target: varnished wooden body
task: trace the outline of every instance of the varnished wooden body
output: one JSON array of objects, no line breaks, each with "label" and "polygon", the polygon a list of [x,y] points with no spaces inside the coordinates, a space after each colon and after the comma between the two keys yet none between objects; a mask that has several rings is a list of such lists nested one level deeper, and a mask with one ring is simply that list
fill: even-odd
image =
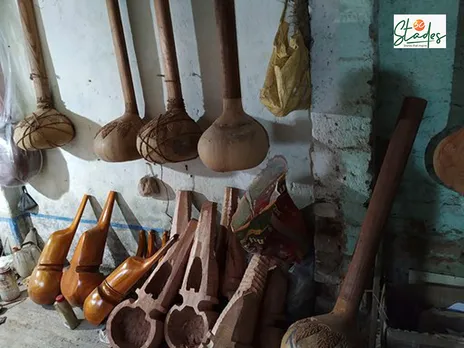
[{"label": "varnished wooden body", "polygon": [[54,303],[56,296],[60,294],[60,283],[62,276],[64,263],[76,231],[88,200],[88,196],[84,195],[75,217],[71,225],[66,229],[57,231],[51,234],[43,249],[36,267],[29,278],[28,289],[28,295],[35,303],[43,305],[50,305]]},{"label": "varnished wooden body", "polygon": [[357,245],[344,280],[335,306],[331,313],[325,315],[303,319],[293,324],[287,331],[282,340],[281,348],[311,348],[322,347],[318,342],[329,342],[324,347],[331,348],[339,347],[356,348],[362,346],[357,342],[356,331],[356,318],[358,310],[368,279],[371,274],[375,258],[384,228],[386,223],[410,153],[426,107],[427,102],[423,99],[411,97],[405,99],[378,176],[360,232]]},{"label": "varnished wooden body", "polygon": [[136,290],[138,296],[137,300],[129,299],[122,302],[112,311],[108,318],[107,327],[108,338],[112,347],[124,348],[129,347],[146,347],[155,348],[160,346],[164,337],[164,318],[169,309],[173,304],[180,287],[197,226],[197,221],[191,220],[186,229],[181,234],[178,242],[171,248],[163,259],[158,265],[141,288]]},{"label": "varnished wooden body", "polygon": [[109,314],[114,307],[122,301],[128,292],[138,281],[160,259],[178,239],[178,235],[175,235],[157,252],[148,258],[144,258],[136,256],[128,258],[120,265],[96,288],[92,292],[86,299],[84,305],[84,313],[86,320],[95,325],[99,325]]},{"label": "varnished wooden body", "polygon": [[183,300],[181,305],[176,305],[171,308],[167,315],[164,328],[165,332],[165,339],[169,347],[199,347],[203,339],[216,321],[218,314],[212,307],[219,302],[217,301],[219,281],[218,268],[214,253],[214,244],[216,232],[215,228],[217,212],[216,203],[206,202],[202,206],[193,244],[182,286],[179,292]]},{"label": "varnished wooden body", "polygon": [[83,233],[80,238],[69,266],[63,273],[61,281],[61,292],[72,306],[82,306],[87,296],[104,280],[104,276],[99,270],[102,260],[116,194],[115,192],[111,191],[108,196],[107,200],[97,224],[95,227]]}]

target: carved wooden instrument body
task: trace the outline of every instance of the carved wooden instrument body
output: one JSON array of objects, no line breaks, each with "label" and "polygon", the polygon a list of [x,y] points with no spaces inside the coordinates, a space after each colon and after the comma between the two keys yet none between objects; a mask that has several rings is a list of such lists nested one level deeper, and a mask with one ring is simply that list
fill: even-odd
[{"label": "carved wooden instrument body", "polygon": [[281,342],[281,348],[322,348],[351,347],[356,348],[360,346],[356,336],[356,317],[368,278],[371,273],[384,227],[386,223],[410,153],[427,104],[426,100],[407,96],[404,101],[395,129],[393,133],[374,188],[365,218],[363,222],[354,254],[341,288],[336,304],[331,313],[325,315],[303,319],[293,324],[287,331]]},{"label": "carved wooden instrument body", "polygon": [[198,153],[203,163],[212,170],[219,172],[227,172],[252,168],[260,164],[266,157],[269,147],[268,134],[261,124],[243,110],[241,94],[235,13],[235,1],[215,0],[215,7],[217,26],[219,33],[223,68],[223,112],[219,117],[202,135],[198,144]]},{"label": "carved wooden instrument body", "polygon": [[87,296],[104,280],[104,276],[99,270],[102,260],[116,194],[112,190],[109,194],[106,202],[97,224],[95,227],[83,233],[80,238],[70,263],[70,267],[63,272],[63,276],[61,280],[61,292],[72,306],[82,306]]},{"label": "carved wooden instrument body", "polygon": [[165,339],[169,347],[199,347],[203,339],[214,324],[219,314],[213,310],[213,306],[218,303],[218,267],[214,254],[215,228],[217,212],[216,203],[206,202],[202,206],[193,244],[182,286],[179,292],[183,300],[182,305],[174,305],[167,315],[165,325]]},{"label": "carved wooden instrument body", "polygon": [[166,85],[168,102],[166,113],[156,117],[142,128],[137,137],[137,148],[140,154],[148,161],[154,163],[172,163],[190,160],[198,157],[197,144],[202,132],[200,128],[194,120],[190,118],[186,111],[183,98],[172,25],[169,0],[154,0],[161,50],[163,54],[164,68],[164,81]]},{"label": "carved wooden instrument body", "polygon": [[260,313],[257,335],[255,338],[255,348],[279,348],[285,331],[283,327],[285,320],[285,307],[287,295],[288,283],[287,273],[278,266],[269,270]]},{"label": "carved wooden instrument body", "polygon": [[261,302],[265,286],[269,265],[269,259],[256,253],[252,258],[245,272],[243,279],[235,293],[219,317],[216,323],[205,339],[202,347],[207,348],[251,348],[254,338],[256,325],[259,314]]},{"label": "carved wooden instrument body", "polygon": [[64,264],[67,255],[76,232],[88,199],[88,195],[84,195],[75,217],[72,223],[68,228],[54,232],[50,236],[41,253],[38,263],[29,279],[28,288],[28,295],[35,303],[43,305],[50,305],[54,303],[55,299],[60,293],[60,282],[62,277]]},{"label": "carved wooden instrument body", "polygon": [[[146,248],[145,259],[142,259],[141,244],[147,244],[143,240],[146,233],[141,234],[139,240],[139,249],[136,257],[131,257],[127,259],[110,274],[87,298],[84,304],[84,314],[87,320],[93,324],[97,325],[101,323],[118,304],[123,300],[126,295],[152,267],[156,262],[160,261],[169,248],[179,236],[181,230],[185,231],[191,216],[191,191],[177,191],[177,198],[172,227],[172,237],[163,244],[163,248],[155,254],[155,244],[156,234],[153,230],[149,232],[148,241],[148,247]],[[162,235],[167,237],[167,232]],[[167,250],[164,245],[168,245]]]},{"label": "carved wooden instrument body", "polygon": [[225,259],[225,269],[222,281],[221,294],[230,300],[240,284],[247,266],[246,254],[239,241],[230,228],[231,219],[237,208],[238,202],[238,189],[227,187],[225,192],[221,220],[221,233],[223,233],[225,237],[226,252]]},{"label": "carved wooden instrument body", "polygon": [[54,148],[62,146],[72,141],[75,135],[74,125],[69,118],[54,109],[50,88],[41,47],[38,28],[34,10],[33,0],[18,0],[18,6],[20,14],[22,27],[27,43],[29,60],[31,69],[31,78],[34,82],[34,86],[37,102],[37,110],[16,125],[14,131],[13,137],[17,146],[24,150],[29,150],[29,151]]},{"label": "carved wooden instrument body", "polygon": [[138,296],[137,300],[129,299],[122,302],[113,310],[109,316],[107,323],[108,338],[112,347],[139,347],[152,348],[159,347],[164,337],[164,318],[169,309],[173,304],[180,287],[197,226],[197,221],[191,220],[188,224],[186,230],[181,233],[179,240],[168,252],[158,264],[155,269],[141,288],[136,290]]},{"label": "carved wooden instrument body", "polygon": [[86,299],[84,305],[84,315],[88,322],[98,326],[109,314],[114,308],[118,304],[122,301],[129,291],[140,279],[161,258],[178,239],[178,235],[175,235],[157,252],[150,257],[144,259],[138,256],[130,257],[120,265],[96,288],[92,292]]},{"label": "carved wooden instrument body", "polygon": [[133,84],[121,17],[118,0],[106,0],[114,47],[117,60],[125,104],[125,111],[123,115],[117,119],[107,124],[100,129],[94,140],[94,150],[98,157],[107,162],[124,162],[139,159],[140,157],[136,147],[136,136],[143,124],[138,114],[135,93]]}]

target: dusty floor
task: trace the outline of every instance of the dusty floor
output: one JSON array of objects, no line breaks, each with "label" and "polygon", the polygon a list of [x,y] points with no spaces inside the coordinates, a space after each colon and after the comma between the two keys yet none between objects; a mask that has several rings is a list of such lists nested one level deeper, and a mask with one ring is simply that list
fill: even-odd
[{"label": "dusty floor", "polygon": [[[55,311],[52,306],[48,307],[44,307],[37,305],[27,298],[22,302],[6,306],[7,310],[0,315],[2,317],[7,316],[6,322],[0,326],[0,347],[17,348],[68,348],[72,347],[87,348],[100,348],[109,346],[99,341],[98,332],[98,328],[84,321],[74,330],[70,330],[64,326],[60,316]],[[82,320],[83,315],[81,310],[75,309],[76,315]]]}]

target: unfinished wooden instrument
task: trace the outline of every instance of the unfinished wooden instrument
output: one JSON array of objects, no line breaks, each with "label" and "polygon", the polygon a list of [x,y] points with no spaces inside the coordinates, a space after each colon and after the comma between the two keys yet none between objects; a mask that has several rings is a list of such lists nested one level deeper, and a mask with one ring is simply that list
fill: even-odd
[{"label": "unfinished wooden instrument", "polygon": [[80,238],[69,266],[63,273],[61,281],[61,292],[72,306],[82,306],[87,296],[104,280],[104,276],[99,270],[102,260],[116,194],[113,190],[109,194],[96,226],[82,234]]},{"label": "unfinished wooden instrument", "polygon": [[238,288],[226,307],[223,311],[212,329],[204,340],[202,347],[207,348],[251,348],[254,339],[256,326],[269,267],[269,259],[256,253],[252,258],[245,272],[243,279]]},{"label": "unfinished wooden instrument", "polygon": [[18,0],[18,5],[20,13],[22,27],[27,43],[29,60],[31,68],[31,79],[33,80],[37,103],[37,110],[16,125],[14,131],[13,138],[17,146],[24,150],[36,150],[56,148],[68,144],[75,136],[75,131],[74,126],[70,119],[59,112],[54,108],[48,78],[42,53],[39,35],[34,9],[33,0]]},{"label": "unfinished wooden instrument", "polygon": [[133,84],[121,17],[118,0],[107,0],[106,2],[109,16],[114,45],[125,103],[125,111],[123,115],[115,120],[107,124],[99,130],[94,140],[94,150],[97,156],[103,160],[109,162],[124,162],[138,159],[141,157],[138,152],[136,146],[136,136],[143,124],[139,116],[136,101],[134,88]]},{"label": "unfinished wooden instrument", "polygon": [[164,328],[165,332],[165,339],[169,347],[199,347],[203,339],[218,317],[218,313],[213,310],[213,306],[218,303],[218,268],[214,253],[214,244],[216,232],[215,228],[217,212],[216,203],[206,202],[202,206],[193,244],[182,286],[179,292],[183,299],[182,304],[173,306],[167,315]]},{"label": "unfinished wooden instrument", "polygon": [[281,348],[313,348],[360,347],[356,335],[357,331],[355,325],[358,308],[362,298],[368,277],[372,273],[372,269],[384,227],[386,223],[410,153],[427,104],[426,100],[407,96],[404,101],[396,126],[392,136],[371,197],[366,215],[359,234],[357,246],[341,288],[336,304],[331,313],[325,315],[303,319],[293,324],[286,333],[281,344]]},{"label": "unfinished wooden instrument", "polygon": [[246,254],[239,241],[230,228],[230,223],[238,204],[238,189],[227,187],[225,191],[221,220],[220,233],[224,235],[225,243],[225,267],[222,279],[221,294],[230,300],[240,284],[247,266]]},{"label": "unfinished wooden instrument", "polygon": [[198,157],[197,144],[202,132],[200,128],[194,120],[187,114],[183,98],[172,25],[169,0],[155,0],[155,10],[159,32],[160,44],[161,50],[163,54],[164,68],[164,79],[167,91],[167,109],[165,113],[156,117],[142,128],[137,137],[137,147],[140,154],[148,161],[154,163],[172,163],[190,160]]},{"label": "unfinished wooden instrument", "polygon": [[28,295],[35,303],[43,305],[50,305],[54,303],[56,297],[61,293],[60,288],[60,282],[62,277],[64,264],[67,255],[76,232],[88,199],[88,195],[84,195],[80,204],[79,208],[73,221],[69,227],[65,229],[57,231],[51,234],[41,253],[38,263],[31,275],[29,279],[28,288]]},{"label": "unfinished wooden instrument", "polygon": [[235,12],[235,1],[215,0],[216,18],[220,41],[223,70],[223,113],[202,135],[198,144],[198,153],[203,163],[212,170],[219,172],[227,172],[252,168],[260,164],[266,157],[269,147],[268,134],[261,124],[244,112],[242,104],[236,29]]},{"label": "unfinished wooden instrument", "polygon": [[129,347],[144,347],[157,348],[163,342],[164,334],[164,321],[166,313],[173,304],[180,287],[197,226],[197,221],[191,220],[186,229],[181,234],[178,242],[168,252],[158,264],[155,269],[141,288],[136,290],[138,296],[137,300],[129,299],[122,302],[110,313],[107,323],[107,331],[109,340],[112,347],[124,348]]}]

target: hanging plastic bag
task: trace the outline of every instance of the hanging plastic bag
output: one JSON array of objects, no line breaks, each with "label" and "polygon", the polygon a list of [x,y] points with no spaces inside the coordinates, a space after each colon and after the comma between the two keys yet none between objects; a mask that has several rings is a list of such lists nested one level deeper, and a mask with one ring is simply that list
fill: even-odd
[{"label": "hanging plastic bag", "polygon": [[8,187],[24,185],[28,180],[40,172],[42,165],[42,154],[40,151],[28,152],[22,150],[17,147],[13,140],[13,135],[14,121],[18,119],[19,114],[22,114],[18,107],[14,92],[15,88],[12,78],[12,71],[10,55],[6,43],[0,34],[0,186],[8,186]]},{"label": "hanging plastic bag", "polygon": [[[267,107],[275,116],[282,117],[287,115],[294,110],[305,110],[310,108],[311,98],[310,63],[309,51],[306,46],[304,37],[297,25],[290,25],[285,19],[288,6],[288,0],[286,0],[277,33],[274,39],[274,46],[272,55],[269,63],[263,88],[261,89],[260,96],[261,103]],[[293,33],[290,37],[290,29]]]}]

